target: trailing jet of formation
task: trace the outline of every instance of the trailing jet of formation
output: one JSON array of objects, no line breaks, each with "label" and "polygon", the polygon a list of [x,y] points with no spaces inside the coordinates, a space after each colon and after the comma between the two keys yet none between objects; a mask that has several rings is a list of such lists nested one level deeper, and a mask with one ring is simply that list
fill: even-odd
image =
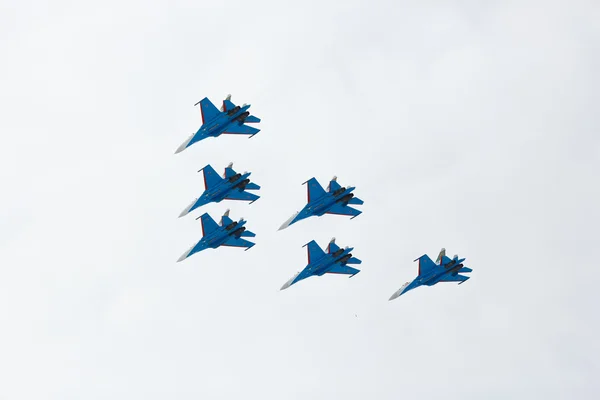
[{"label": "trailing jet of formation", "polygon": [[440,282],[458,282],[459,286],[471,277],[459,274],[472,272],[472,269],[463,265],[465,258],[459,259],[457,254],[451,259],[446,256],[445,252],[445,248],[442,248],[435,263],[430,259],[428,255],[424,255],[414,260],[419,262],[418,276],[412,282],[407,282],[388,299],[392,301],[408,291],[423,285],[432,286]]},{"label": "trailing jet of formation", "polygon": [[[199,101],[202,120],[202,126],[176,149],[175,154],[179,153],[198,142],[209,137],[217,137],[222,134],[249,135],[253,137],[261,130],[245,124],[252,123],[259,123],[261,119],[249,114],[250,104],[238,106],[231,101],[230,94],[223,101],[220,111],[207,97]],[[351,216],[352,220],[363,212],[353,207],[365,203],[354,194],[355,186],[341,186],[334,175],[325,190],[314,176],[302,184],[307,184],[307,203],[301,210],[295,213],[279,227],[280,231],[302,220],[315,216],[319,217],[328,214]],[[179,214],[180,218],[207,204],[227,200],[247,201],[250,205],[261,197],[251,191],[261,190],[260,186],[250,180],[250,172],[237,173],[233,168],[233,163],[229,163],[221,177],[209,163],[198,171],[203,173],[204,183],[204,191]],[[302,247],[307,247],[308,263],[302,271],[298,272],[279,289],[284,290],[306,278],[328,274],[340,274],[352,277],[361,271],[350,266],[361,264],[361,260],[352,255],[353,247],[339,247],[333,238],[329,243],[325,252],[313,239]],[[257,236],[245,227],[246,221],[242,218],[238,221],[233,221],[229,216],[230,210],[226,210],[218,223],[206,212],[195,220],[201,219],[202,238],[176,261],[180,262],[198,252],[211,248],[216,249],[222,246],[250,249],[256,243],[243,239]],[[470,268],[463,266],[464,258],[459,259],[457,254],[450,260],[443,247],[434,263],[426,254],[414,260],[419,262],[418,276],[412,282],[407,282],[388,299],[393,300],[405,293],[420,286],[432,286],[440,282],[453,282],[464,283],[470,277],[462,274],[472,272]]]}]

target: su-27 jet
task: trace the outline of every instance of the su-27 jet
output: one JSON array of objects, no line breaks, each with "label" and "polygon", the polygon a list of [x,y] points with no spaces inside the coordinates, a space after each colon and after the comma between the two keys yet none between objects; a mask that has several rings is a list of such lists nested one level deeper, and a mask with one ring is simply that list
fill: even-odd
[{"label": "su-27 jet", "polygon": [[341,248],[335,244],[335,237],[330,242],[327,248],[327,254],[322,250],[317,243],[313,240],[302,247],[307,247],[308,257],[308,265],[300,272],[299,272],[282,286],[281,291],[302,280],[312,276],[321,276],[327,273],[334,274],[345,274],[351,277],[357,274],[360,270],[348,266],[347,264],[361,264],[362,261],[354,257],[351,252],[354,249],[350,247]]},{"label": "su-27 jet", "polygon": [[202,232],[202,236],[201,240],[182,255],[177,261],[178,263],[196,253],[209,248],[215,249],[221,246],[243,247],[247,250],[256,244],[241,237],[255,237],[256,235],[244,227],[246,221],[242,218],[238,221],[232,221],[229,217],[229,210],[227,210],[221,218],[220,224],[218,224],[206,213],[197,218],[201,220]]},{"label": "su-27 jet", "polygon": [[250,201],[250,204],[261,197],[245,190],[257,190],[261,187],[249,180],[250,172],[245,172],[242,174],[235,172],[232,167],[234,163],[230,163],[225,169],[223,177],[220,177],[210,164],[198,171],[199,172],[203,171],[205,191],[187,207],[180,213],[179,218],[198,208],[211,202],[220,202],[225,199],[230,200]]},{"label": "su-27 jet", "polygon": [[391,296],[389,300],[393,300],[408,291],[423,285],[432,286],[440,282],[458,282],[459,285],[468,280],[470,276],[460,275],[460,273],[467,273],[472,272],[472,268],[464,267],[463,263],[465,258],[459,259],[457,254],[451,259],[445,255],[445,249],[442,247],[435,264],[426,254],[413,261],[419,261],[419,272],[417,277],[411,282],[407,282],[397,291]]},{"label": "su-27 jet", "polygon": [[295,223],[303,219],[313,216],[321,216],[325,214],[335,214],[352,216],[351,220],[363,212],[348,206],[348,204],[359,205],[365,203],[361,200],[353,195],[352,191],[356,188],[352,186],[346,187],[340,186],[335,175],[331,180],[326,192],[314,177],[305,182],[307,185],[307,193],[308,201],[306,206],[299,212],[297,212],[281,225],[280,231]]},{"label": "su-27 jet", "polygon": [[185,142],[180,145],[175,154],[179,153],[195,143],[209,137],[217,137],[223,134],[251,135],[250,138],[261,130],[244,124],[249,123],[257,123],[261,120],[249,113],[250,104],[245,104],[241,106],[237,106],[230,101],[232,95],[228,95],[224,101],[220,110],[206,97],[196,104],[200,104],[200,108],[202,119],[202,124],[198,131],[190,136]]}]

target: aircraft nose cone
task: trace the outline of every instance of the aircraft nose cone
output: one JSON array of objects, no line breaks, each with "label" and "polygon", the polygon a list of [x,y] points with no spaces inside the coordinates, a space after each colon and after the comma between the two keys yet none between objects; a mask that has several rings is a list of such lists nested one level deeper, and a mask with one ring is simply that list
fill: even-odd
[{"label": "aircraft nose cone", "polygon": [[397,298],[406,291],[406,290],[410,283],[408,282],[406,282],[403,286],[392,295],[389,299],[389,301],[393,300]]},{"label": "aircraft nose cone", "polygon": [[194,136],[195,135],[191,135],[188,139],[179,146],[175,152],[175,154],[177,154],[181,152],[186,149],[188,145]]},{"label": "aircraft nose cone", "polygon": [[389,299],[389,301],[393,300],[397,298],[401,295],[402,291],[400,290],[396,291]]},{"label": "aircraft nose cone", "polygon": [[190,204],[180,213],[179,218],[180,218],[188,214],[192,208],[196,203],[197,199],[195,201]]},{"label": "aircraft nose cone", "polygon": [[181,255],[177,261],[178,262],[180,262],[187,258],[190,254],[193,249],[193,247],[191,248],[183,254]]},{"label": "aircraft nose cone", "polygon": [[280,290],[284,290],[291,286],[296,278],[299,274],[300,273],[297,273],[282,286]]},{"label": "aircraft nose cone", "polygon": [[289,218],[289,219],[284,222],[278,230],[279,231],[284,229],[291,225],[293,221],[298,214],[299,213],[296,213]]}]

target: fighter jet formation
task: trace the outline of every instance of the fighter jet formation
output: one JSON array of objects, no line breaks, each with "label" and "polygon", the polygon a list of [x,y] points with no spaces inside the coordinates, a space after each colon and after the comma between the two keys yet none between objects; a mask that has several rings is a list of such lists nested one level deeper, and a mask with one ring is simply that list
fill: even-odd
[{"label": "fighter jet formation", "polygon": [[[196,143],[209,137],[218,137],[223,134],[249,135],[253,137],[261,130],[245,124],[250,123],[259,123],[261,119],[249,114],[250,104],[238,106],[231,102],[231,94],[224,99],[220,110],[206,97],[199,102],[202,119],[201,127],[176,149],[175,154],[179,153]],[[363,212],[353,207],[365,203],[354,194],[355,186],[341,186],[334,175],[325,190],[314,176],[302,184],[307,186],[307,203],[301,210],[295,213],[278,228],[279,232],[300,221],[314,216],[320,217],[326,214],[350,216],[352,220]],[[224,200],[248,201],[250,205],[261,197],[249,191],[258,191],[260,186],[250,180],[250,172],[238,173],[233,168],[233,163],[229,163],[221,177],[209,163],[198,171],[203,173],[205,191],[184,209],[178,217],[182,217],[201,207],[213,202],[218,203]],[[308,264],[284,284],[280,290],[284,290],[306,278],[328,274],[340,274],[352,277],[361,271],[348,265],[362,264],[361,260],[352,255],[353,247],[339,247],[333,238],[329,243],[325,252],[313,239],[302,247],[307,247]],[[180,257],[178,263],[197,253],[207,249],[216,249],[223,246],[250,249],[256,244],[245,238],[257,236],[245,227],[246,221],[242,218],[237,221],[230,219],[228,209],[222,216],[218,224],[207,212],[199,216],[203,237]],[[443,247],[434,263],[426,254],[416,259],[419,263],[418,275],[413,281],[407,282],[388,299],[393,300],[405,293],[420,286],[432,286],[440,282],[456,282],[460,285],[471,277],[462,275],[473,271],[463,265],[465,258],[459,259],[457,254],[450,260]]]}]

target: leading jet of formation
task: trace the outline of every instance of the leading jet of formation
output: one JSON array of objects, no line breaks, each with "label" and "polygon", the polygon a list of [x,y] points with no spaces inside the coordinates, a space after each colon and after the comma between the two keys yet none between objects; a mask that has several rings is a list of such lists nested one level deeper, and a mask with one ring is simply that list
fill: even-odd
[{"label": "leading jet of formation", "polygon": [[234,163],[230,163],[225,169],[223,177],[220,177],[210,164],[198,171],[199,172],[203,171],[205,190],[200,197],[196,199],[187,207],[182,211],[179,217],[182,217],[195,209],[211,202],[220,202],[225,199],[234,200],[248,201],[252,203],[261,197],[257,195],[246,191],[247,190],[257,190],[261,187],[249,180],[250,172],[238,173],[232,168]]},{"label": "leading jet of formation", "polygon": [[308,257],[308,265],[300,272],[299,272],[282,286],[281,291],[302,280],[312,276],[321,276],[327,273],[334,274],[345,274],[351,277],[357,274],[360,270],[348,266],[348,264],[361,264],[362,261],[354,257],[350,252],[354,249],[348,246],[343,249],[336,245],[334,237],[328,245],[326,254],[314,240],[313,240],[302,247],[307,247]]},{"label": "leading jet of formation", "polygon": [[347,187],[340,186],[335,175],[331,180],[326,192],[314,177],[305,182],[307,185],[307,194],[308,200],[307,204],[301,211],[297,212],[281,225],[280,231],[295,223],[303,219],[313,216],[321,216],[325,214],[334,214],[351,216],[351,220],[363,212],[348,206],[349,204],[356,205],[360,205],[365,203],[351,192],[356,188],[351,186]]},{"label": "leading jet of formation", "polygon": [[256,244],[241,237],[256,237],[254,233],[246,229],[245,225],[246,221],[242,218],[238,221],[232,221],[229,217],[229,210],[227,210],[221,218],[220,224],[218,224],[206,213],[197,218],[201,220],[202,231],[203,235],[200,241],[183,254],[177,261],[178,263],[196,253],[209,248],[215,249],[221,246],[243,247],[247,250]]},{"label": "leading jet of formation", "polygon": [[217,137],[223,134],[234,134],[254,136],[261,130],[244,124],[249,123],[257,123],[261,120],[249,113],[250,104],[245,104],[240,107],[231,102],[231,95],[228,95],[224,101],[221,110],[217,109],[215,105],[206,97],[196,104],[200,104],[200,108],[202,119],[202,124],[198,131],[190,136],[175,152],[176,154],[181,152],[195,143],[209,137]]},{"label": "leading jet of formation", "polygon": [[428,255],[424,255],[413,261],[419,261],[419,269],[418,276],[411,282],[407,282],[391,296],[389,300],[395,299],[408,291],[423,285],[432,286],[440,282],[458,282],[459,285],[468,280],[469,276],[459,274],[472,272],[472,268],[464,267],[463,263],[465,258],[459,259],[457,254],[451,259],[446,256],[444,247],[442,248],[435,263],[430,259]]}]

